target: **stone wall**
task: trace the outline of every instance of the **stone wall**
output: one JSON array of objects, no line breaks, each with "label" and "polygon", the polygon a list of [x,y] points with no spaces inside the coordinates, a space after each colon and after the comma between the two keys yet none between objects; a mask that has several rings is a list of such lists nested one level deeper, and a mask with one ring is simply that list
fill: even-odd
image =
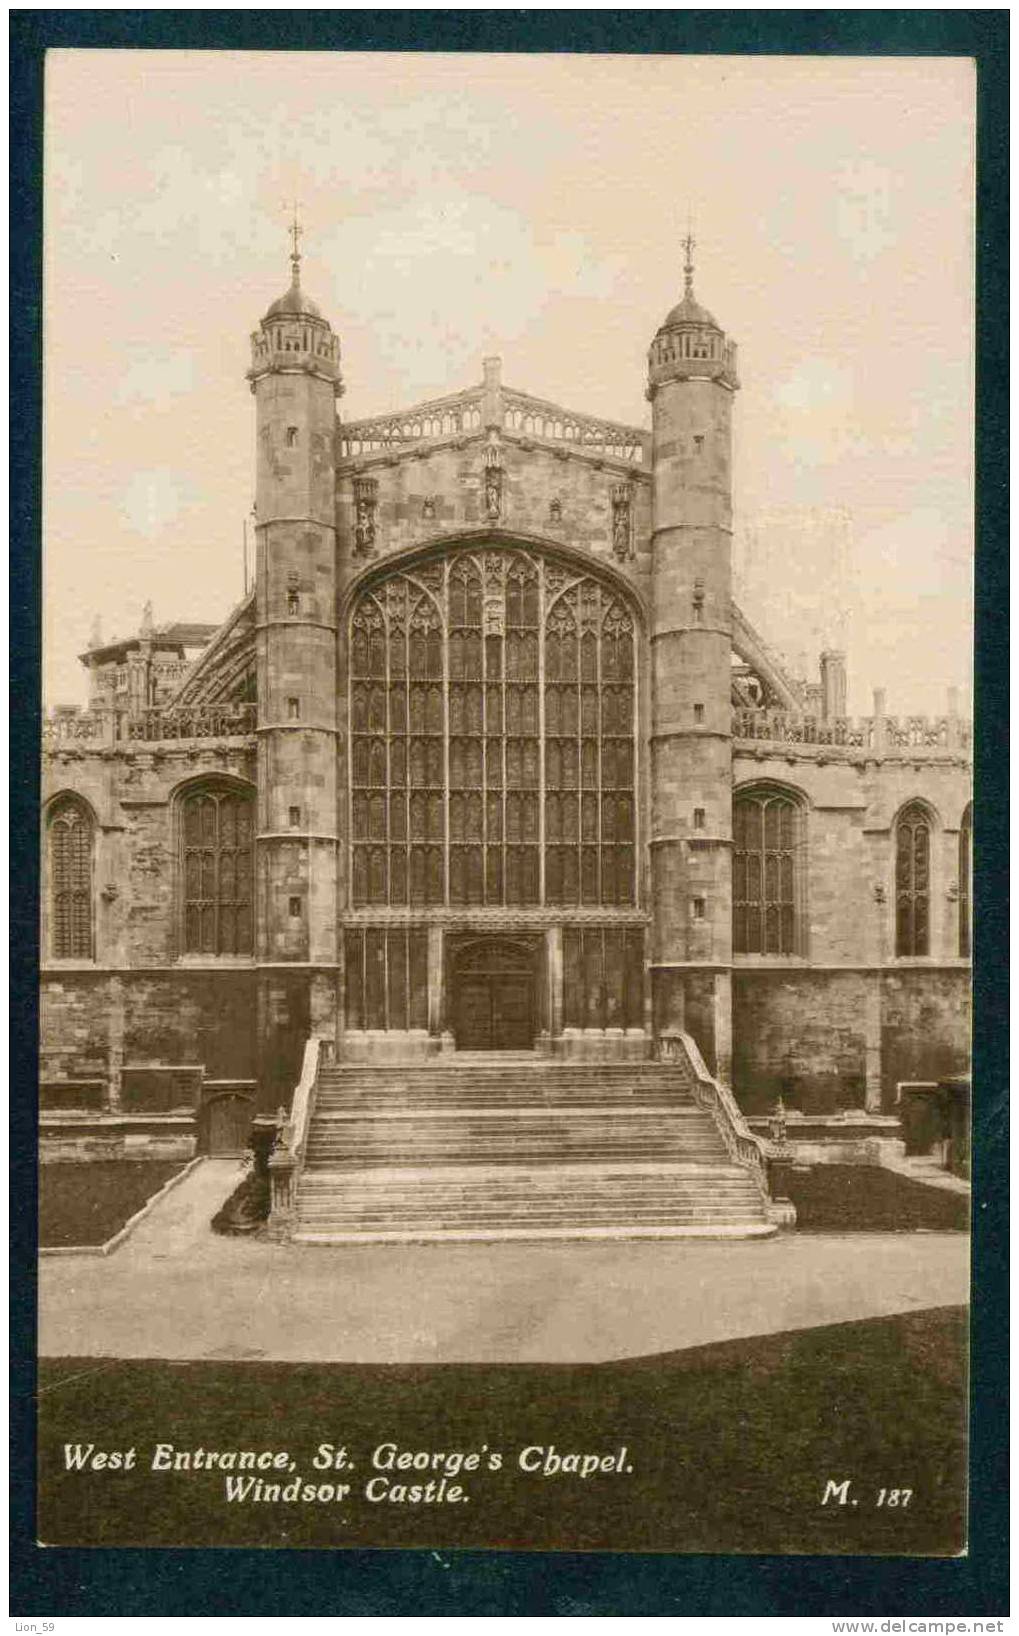
[{"label": "stone wall", "polygon": [[[764,1112],[781,1096],[788,1106],[819,1115],[853,1107],[893,1112],[899,1080],[936,1078],[965,1069],[969,1046],[969,963],[959,956],[958,881],[959,823],[971,796],[970,771],[963,757],[890,756],[880,761],[860,753],[795,749],[780,757],[769,750],[750,755],[741,745],[733,758],[736,790],[758,782],[780,785],[798,797],[804,810],[803,935],[795,958],[733,956],[733,1087],[748,1112]],[[899,960],[895,948],[895,817],[904,805],[919,798],[926,804],[932,819],[930,955]]]},{"label": "stone wall", "polygon": [[[337,475],[337,524],[342,580],[358,572],[362,566],[464,532],[490,529],[584,552],[620,571],[644,593],[650,566],[651,485],[647,475],[620,462],[528,443],[513,434],[503,434],[498,445],[502,471],[502,498],[499,517],[493,521],[485,512],[484,477],[485,437],[478,436],[432,447],[369,456],[343,463]],[[378,484],[374,515],[375,536],[370,552],[356,554],[354,476],[370,476]],[[613,490],[625,484],[630,498],[632,555],[622,559],[613,549]]]},{"label": "stone wall", "polygon": [[968,971],[928,971],[906,968],[885,974],[882,986],[881,1032],[881,1073],[884,1104],[887,1109],[894,1103],[897,1084],[904,1081],[934,1081],[968,1072],[971,1000]]},{"label": "stone wall", "polygon": [[780,1096],[788,1107],[810,1114],[830,1114],[848,1107],[863,1107],[866,1087],[868,985],[880,980],[868,974],[792,972],[785,970],[733,974],[733,1088],[741,1106],[749,1113],[766,1113]]},{"label": "stone wall", "polygon": [[735,972],[733,980],[733,1088],[745,1112],[766,1114],[780,1096],[789,1108],[808,1114],[827,1115],[867,1105],[884,1114],[897,1112],[897,1086],[904,1081],[932,1081],[968,1071],[971,987],[968,970],[914,967],[873,971],[775,971]]}]

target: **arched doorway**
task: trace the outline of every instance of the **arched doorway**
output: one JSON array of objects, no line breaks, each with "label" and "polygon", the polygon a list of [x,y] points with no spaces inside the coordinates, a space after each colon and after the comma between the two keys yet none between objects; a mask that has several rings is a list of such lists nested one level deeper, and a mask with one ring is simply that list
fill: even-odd
[{"label": "arched doorway", "polygon": [[532,1050],[538,1030],[538,966],[540,947],[536,940],[507,937],[470,938],[453,947],[450,964],[450,1016],[457,1050]]}]

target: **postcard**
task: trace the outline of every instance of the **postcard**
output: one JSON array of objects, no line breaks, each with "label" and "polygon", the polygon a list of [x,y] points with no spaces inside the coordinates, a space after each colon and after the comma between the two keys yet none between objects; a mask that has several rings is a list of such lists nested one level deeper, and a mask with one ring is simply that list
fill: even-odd
[{"label": "postcard", "polygon": [[972,891],[972,638],[975,73],[967,58],[116,50],[50,51],[45,103],[44,660],[40,1000],[38,1541],[49,1546],[500,1549],[956,1558],[966,1551]]}]

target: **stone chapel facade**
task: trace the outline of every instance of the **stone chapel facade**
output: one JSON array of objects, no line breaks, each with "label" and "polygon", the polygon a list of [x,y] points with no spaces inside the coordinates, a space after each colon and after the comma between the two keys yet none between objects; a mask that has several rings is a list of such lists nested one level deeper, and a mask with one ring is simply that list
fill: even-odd
[{"label": "stone chapel facade", "polygon": [[881,691],[869,719],[846,718],[844,657],[823,653],[817,682],[794,677],[732,601],[731,408],[739,384],[735,344],[687,289],[649,344],[650,432],[565,409],[503,385],[499,359],[486,359],[481,384],[397,414],[354,422],[340,415],[340,339],[302,289],[296,255],[291,286],[254,331],[249,378],[256,422],[257,560],[254,587],[221,627],[146,625],[137,638],[89,649],[94,694],[85,713],[50,716],[44,743],[41,1049],[43,1121],[55,1140],[102,1132],[239,1144],[250,1116],[289,1106],[309,1038],[329,1042],[337,1064],[433,1063],[490,1050],[596,1066],[654,1060],[672,1035],[686,1035],[752,1123],[782,1099],[792,1119],[893,1126],[899,1085],[967,1070],[970,971],[970,729],[955,707],[936,720],[888,716]]}]

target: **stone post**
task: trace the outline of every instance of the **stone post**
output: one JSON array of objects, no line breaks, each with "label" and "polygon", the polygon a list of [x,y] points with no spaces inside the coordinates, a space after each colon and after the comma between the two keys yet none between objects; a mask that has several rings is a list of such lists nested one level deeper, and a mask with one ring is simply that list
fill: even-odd
[{"label": "stone post", "polygon": [[437,1043],[441,1040],[444,1025],[443,1008],[444,976],[444,929],[439,925],[430,925],[428,929],[427,968],[427,982],[428,1032],[431,1040]]},{"label": "stone post", "polygon": [[485,429],[502,427],[504,418],[501,379],[501,357],[488,357],[483,360],[483,379],[482,424]]},{"label": "stone post", "polygon": [[873,743],[872,747],[875,755],[879,757],[883,756],[886,748],[886,727],[885,723],[886,707],[886,695],[884,689],[873,689]]},{"label": "stone post", "polygon": [[821,718],[826,722],[845,717],[847,690],[846,657],[844,653],[832,650],[823,651],[820,658],[821,704]]}]

